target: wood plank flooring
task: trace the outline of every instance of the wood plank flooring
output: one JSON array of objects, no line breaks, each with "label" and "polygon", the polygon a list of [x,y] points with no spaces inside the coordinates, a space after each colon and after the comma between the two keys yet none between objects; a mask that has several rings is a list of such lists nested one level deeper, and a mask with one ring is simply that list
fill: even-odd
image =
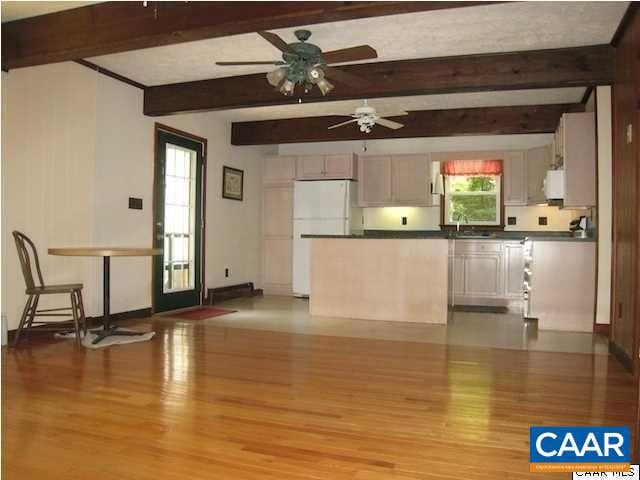
[{"label": "wood plank flooring", "polygon": [[293,479],[379,480],[384,479],[495,479],[568,478],[567,474],[532,474],[528,472],[528,430],[530,425],[630,425],[635,403],[632,377],[607,355],[549,353],[321,335],[310,335],[226,327],[207,321],[180,321],[156,317],[144,321],[158,333],[151,342],[91,351],[79,348],[69,341],[37,342],[17,350],[3,349],[3,475],[8,479],[154,479]]}]

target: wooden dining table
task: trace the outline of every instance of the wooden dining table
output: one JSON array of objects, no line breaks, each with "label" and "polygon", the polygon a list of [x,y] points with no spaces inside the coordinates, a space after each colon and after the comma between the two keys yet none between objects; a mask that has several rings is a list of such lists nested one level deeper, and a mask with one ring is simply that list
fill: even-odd
[{"label": "wooden dining table", "polygon": [[50,255],[65,256],[92,257],[103,257],[103,324],[101,329],[92,331],[97,334],[96,338],[92,341],[93,345],[98,343],[109,336],[127,336],[142,335],[147,332],[137,332],[117,330],[116,326],[111,324],[110,317],[110,261],[111,257],[129,257],[152,256],[161,255],[164,250],[160,248],[114,247],[69,247],[65,248],[51,248],[47,250]]}]

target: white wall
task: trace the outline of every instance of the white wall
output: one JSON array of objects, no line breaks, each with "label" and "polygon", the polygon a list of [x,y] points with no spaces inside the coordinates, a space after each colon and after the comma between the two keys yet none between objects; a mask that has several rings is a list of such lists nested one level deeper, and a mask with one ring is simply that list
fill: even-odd
[{"label": "white wall", "polygon": [[[90,260],[49,256],[46,252],[49,247],[64,245],[84,245],[93,243],[94,227],[94,205],[96,98],[96,85],[92,71],[74,64],[56,64],[43,68],[26,68],[3,76],[6,97],[2,128],[2,180],[4,197],[3,210],[5,217],[2,239],[5,249],[2,259],[3,295],[2,307],[10,328],[16,327],[25,300],[24,285],[11,232],[15,230],[23,231],[34,241],[39,250],[43,272],[50,283],[83,282],[88,288],[83,292],[88,304],[92,304],[96,293],[91,287],[95,276],[95,263]],[[58,297],[57,303],[43,298],[41,306],[60,306],[63,300]]]},{"label": "white wall", "polygon": [[[533,148],[551,144],[553,135],[549,134],[474,136],[378,140],[366,141],[367,154],[399,154],[454,151],[469,151],[523,149]],[[365,229],[414,230],[439,230],[440,214],[440,207],[386,207],[382,208],[364,208]],[[561,210],[557,207],[541,206],[527,206],[525,207],[505,207],[505,216],[516,216],[518,223],[514,226],[505,226],[505,230],[550,231],[568,231],[570,221],[581,213],[571,210]],[[281,155],[329,154],[348,153],[362,153],[364,143],[359,141],[283,144],[278,146]],[[548,221],[546,226],[538,225],[538,216],[546,216]],[[407,225],[401,225],[402,216],[407,216]]]},{"label": "white wall", "polygon": [[597,225],[598,235],[598,266],[596,323],[610,324],[611,275],[612,253],[612,187],[613,183],[612,174],[612,117],[611,86],[603,86],[596,89],[597,132],[598,141],[597,145],[598,191]]},{"label": "white wall", "polygon": [[[260,284],[261,157],[276,150],[270,147],[234,147],[230,145],[230,125],[221,113],[204,113],[155,118],[142,116],[142,91],[71,62],[53,65],[14,70],[4,77],[7,94],[6,120],[3,124],[3,184],[5,196],[6,226],[3,230],[2,242],[7,242],[13,229],[23,229],[38,245],[47,281],[51,283],[64,280],[84,283],[88,314],[101,315],[102,268],[100,260],[46,256],[48,247],[78,245],[150,246],[152,241],[153,141],[155,121],[207,138],[208,142],[205,282],[208,287],[251,281]],[[112,260],[111,311],[118,312],[151,306],[151,260],[146,258],[125,258]],[[13,243],[3,254],[3,311],[8,315],[10,328],[14,328],[26,298]],[[221,199],[222,164],[244,169],[245,173],[244,202]],[[143,198],[143,211],[128,209],[128,196]],[[224,278],[224,267],[230,267],[231,277]]]}]

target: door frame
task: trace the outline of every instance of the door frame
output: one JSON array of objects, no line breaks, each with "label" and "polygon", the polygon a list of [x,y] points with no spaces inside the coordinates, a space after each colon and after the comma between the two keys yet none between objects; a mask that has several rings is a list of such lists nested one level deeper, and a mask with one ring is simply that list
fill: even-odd
[{"label": "door frame", "polygon": [[[151,231],[152,229],[152,240],[156,233],[155,229],[156,203],[155,201],[158,188],[157,174],[158,142],[158,135],[161,131],[175,135],[202,144],[202,169],[201,192],[202,212],[200,242],[200,285],[201,291],[199,296],[201,305],[205,303],[206,295],[205,275],[206,245],[206,196],[207,174],[207,158],[208,148],[207,139],[157,122],[154,122],[154,129],[153,170],[153,181],[152,220]],[[151,286],[152,308],[152,312],[155,312],[156,302],[153,277],[154,273],[153,262],[151,266],[152,278]]]}]

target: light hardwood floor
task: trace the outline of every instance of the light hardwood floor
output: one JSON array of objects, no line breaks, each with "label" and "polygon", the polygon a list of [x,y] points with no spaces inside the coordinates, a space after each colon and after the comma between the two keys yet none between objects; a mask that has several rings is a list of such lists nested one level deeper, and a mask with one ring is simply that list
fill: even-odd
[{"label": "light hardwood floor", "polygon": [[335,336],[243,328],[241,320],[250,321],[251,309],[234,314],[240,320],[236,326],[221,325],[221,320],[185,321],[157,316],[140,324],[157,332],[153,341],[92,351],[79,348],[69,341],[33,341],[29,347],[3,351],[3,475],[9,479],[264,479],[493,479],[569,478],[565,475],[528,474],[528,433],[530,425],[630,425],[634,406],[633,379],[608,355],[542,352],[349,336],[340,336],[339,326],[334,326]]}]

